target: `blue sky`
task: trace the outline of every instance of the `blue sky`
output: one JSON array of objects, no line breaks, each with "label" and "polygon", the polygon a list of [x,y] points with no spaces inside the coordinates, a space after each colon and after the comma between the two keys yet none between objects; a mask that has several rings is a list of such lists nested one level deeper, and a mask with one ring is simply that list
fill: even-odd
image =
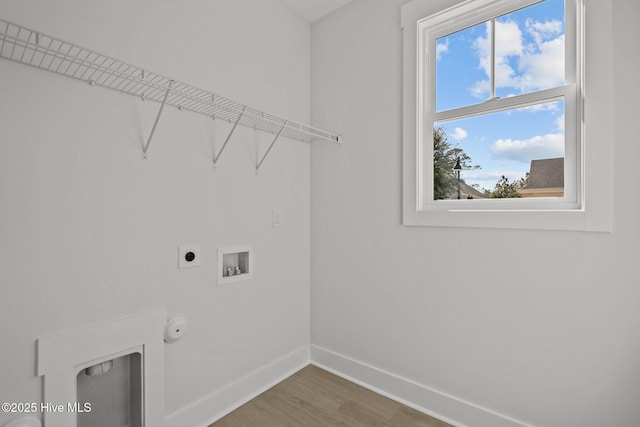
[{"label": "blue sky", "polygon": [[[464,150],[481,169],[472,171],[463,171],[462,176],[468,184],[476,184],[481,188],[492,189],[503,174],[512,180],[521,178],[528,172],[531,160],[564,156],[564,102],[560,100],[521,109],[435,124],[446,130],[450,140]],[[564,0],[547,0],[496,19],[496,95],[502,98],[548,88],[562,86],[564,82]],[[490,48],[489,27],[486,22],[437,39],[436,98],[437,111],[481,103],[490,97]]]}]

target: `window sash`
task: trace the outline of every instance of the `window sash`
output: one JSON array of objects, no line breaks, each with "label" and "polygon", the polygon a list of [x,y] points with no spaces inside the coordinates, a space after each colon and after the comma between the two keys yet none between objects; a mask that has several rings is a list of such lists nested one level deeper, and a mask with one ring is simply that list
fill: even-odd
[{"label": "window sash", "polygon": [[[579,160],[583,151],[580,142],[581,106],[577,72],[576,21],[576,1],[565,0],[565,85],[505,98],[492,98],[477,104],[436,112],[436,40],[440,38],[477,24],[499,17],[505,14],[540,2],[542,0],[474,0],[446,10],[418,22],[417,94],[418,98],[417,131],[417,211],[446,210],[545,210],[582,209],[582,174]],[[464,200],[433,200],[433,128],[435,123],[525,107],[559,99],[565,99],[565,114],[564,197],[559,198]]]},{"label": "window sash", "polygon": [[[497,98],[489,99],[481,103],[437,112],[433,111],[435,108],[428,108],[432,111],[425,111],[425,116],[427,121],[432,120],[435,122],[448,121],[456,119],[461,119],[486,114],[521,108],[565,98],[566,100],[570,101],[575,99],[576,85],[572,84],[513,96],[506,98]],[[435,104],[435,96],[432,102],[428,107],[433,107]]]},{"label": "window sash", "polygon": [[[422,19],[418,21],[418,29],[421,31],[428,29],[435,39],[446,36],[469,27],[497,18],[514,11],[542,2],[543,0],[467,0],[467,1],[438,13]],[[574,8],[570,8],[571,4],[565,7],[565,15],[567,18]]]}]

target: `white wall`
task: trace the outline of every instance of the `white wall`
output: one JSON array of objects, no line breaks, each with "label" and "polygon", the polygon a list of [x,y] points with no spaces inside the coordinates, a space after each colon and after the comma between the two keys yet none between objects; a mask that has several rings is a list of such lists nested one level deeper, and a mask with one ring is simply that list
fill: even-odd
[{"label": "white wall", "polygon": [[[382,389],[447,418],[470,426],[529,425],[552,427],[602,426],[631,427],[640,425],[637,397],[640,393],[640,293],[637,269],[639,237],[637,183],[639,148],[635,123],[640,113],[637,102],[637,79],[640,6],[635,0],[587,1],[591,8],[587,76],[592,92],[613,78],[613,110],[614,180],[614,232],[594,233],[446,228],[413,228],[401,226],[402,162],[402,43],[399,13],[404,0],[356,0],[344,9],[312,25],[312,117],[314,124],[342,130],[345,143],[340,147],[321,145],[312,146],[312,247],[312,358],[346,375]],[[613,64],[597,58],[613,50]]]},{"label": "white wall", "polygon": [[[0,59],[0,302],[2,346],[0,352],[0,401],[39,402],[42,395],[41,379],[34,375],[36,338],[165,306],[169,314],[186,316],[191,328],[183,340],[165,347],[165,412],[172,426],[200,425],[237,402],[238,394],[228,393],[230,384],[246,384],[252,392],[308,360],[310,255],[309,145],[282,138],[255,176],[255,137],[251,129],[239,128],[213,171],[213,141],[218,151],[231,125],[171,108],[164,111],[146,161],[142,161],[142,148],[159,107],[155,104]],[[173,0],[151,1],[0,0],[0,17],[95,50],[293,120],[310,122],[310,25],[276,0]],[[224,287],[217,287],[217,247],[253,244],[255,259],[253,280]],[[203,257],[201,268],[177,270],[178,245],[201,244]],[[283,228],[271,228],[273,209],[282,210]],[[274,136],[259,135],[262,153]],[[255,383],[250,374],[270,364]],[[0,412],[0,426],[16,416]]]}]

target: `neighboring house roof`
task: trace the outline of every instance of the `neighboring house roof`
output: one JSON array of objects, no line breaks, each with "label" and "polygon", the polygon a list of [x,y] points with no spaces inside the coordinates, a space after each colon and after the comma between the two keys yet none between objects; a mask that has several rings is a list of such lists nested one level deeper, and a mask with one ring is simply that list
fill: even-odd
[{"label": "neighboring house roof", "polygon": [[[461,180],[460,185],[461,198],[466,199],[470,196],[475,199],[480,198],[486,198],[487,196],[483,193],[477,190],[473,187],[467,184]],[[457,199],[457,183],[454,188],[449,194],[449,199]]]},{"label": "neighboring house roof", "polygon": [[553,158],[549,159],[531,160],[530,172],[527,186],[522,189],[526,190],[556,188],[564,188],[564,158]]},{"label": "neighboring house roof", "polygon": [[472,196],[474,198],[486,198],[486,195],[473,187],[463,182],[461,182],[461,191],[463,194]]}]

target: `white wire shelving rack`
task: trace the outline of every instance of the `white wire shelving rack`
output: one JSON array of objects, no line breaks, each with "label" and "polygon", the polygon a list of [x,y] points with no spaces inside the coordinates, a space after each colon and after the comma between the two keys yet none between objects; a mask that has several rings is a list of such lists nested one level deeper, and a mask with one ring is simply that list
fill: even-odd
[{"label": "white wire shelving rack", "polygon": [[213,156],[214,167],[237,126],[240,125],[275,135],[273,141],[261,159],[255,161],[257,171],[275,143],[281,136],[304,142],[323,141],[342,143],[342,137],[337,134],[276,116],[250,107],[216,94],[130,64],[25,27],[0,19],[0,57],[9,60],[86,82],[93,86],[99,86],[160,103],[159,111],[143,150],[143,158],[147,158],[147,153],[164,107],[168,105],[179,109],[201,114],[214,119],[221,119],[234,125],[218,153]]}]

